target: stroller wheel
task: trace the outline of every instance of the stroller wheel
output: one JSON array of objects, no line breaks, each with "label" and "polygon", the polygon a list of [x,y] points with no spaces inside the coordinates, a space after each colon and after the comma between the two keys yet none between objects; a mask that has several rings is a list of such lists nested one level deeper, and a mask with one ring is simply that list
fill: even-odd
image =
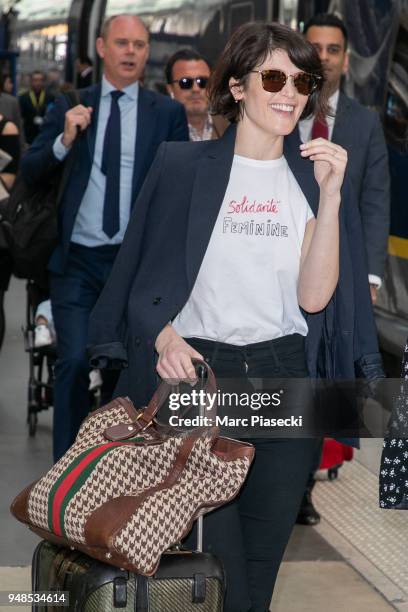
[{"label": "stroller wheel", "polygon": [[29,412],[27,422],[28,420],[29,435],[30,437],[34,437],[36,432],[38,420],[38,417],[36,412]]}]

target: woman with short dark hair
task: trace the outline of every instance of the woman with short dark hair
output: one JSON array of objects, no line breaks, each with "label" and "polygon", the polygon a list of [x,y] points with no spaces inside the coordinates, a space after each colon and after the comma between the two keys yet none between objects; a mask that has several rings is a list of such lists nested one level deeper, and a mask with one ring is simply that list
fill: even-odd
[{"label": "woman with short dark hair", "polygon": [[[319,354],[329,372],[343,364],[343,374],[349,375],[361,335],[354,335],[354,302],[368,311],[365,317],[375,340],[364,260],[361,233],[355,201],[343,202],[342,227],[348,224],[355,235],[357,262],[352,269],[348,241],[342,237],[341,301],[332,299],[339,279],[339,211],[347,154],[340,146],[322,139],[295,146],[283,142],[302,116],[325,110],[322,67],[316,52],[299,34],[280,24],[249,23],[240,27],[231,37],[216,67],[210,90],[213,112],[222,114],[234,122],[220,140],[195,143],[163,143],[135,206],[130,224],[111,276],[93,314],[90,333],[92,362],[99,367],[124,367],[116,392],[130,396],[137,405],[145,405],[157,384],[155,369],[163,379],[195,379],[192,358],[204,358],[220,378],[298,378],[316,375]],[[227,577],[226,612],[259,612],[268,610],[278,569],[296,517],[316,447],[315,439],[254,438],[255,460],[238,499],[207,515],[204,531],[205,548],[223,559]],[[346,317],[343,310],[345,301],[349,300]]]}]

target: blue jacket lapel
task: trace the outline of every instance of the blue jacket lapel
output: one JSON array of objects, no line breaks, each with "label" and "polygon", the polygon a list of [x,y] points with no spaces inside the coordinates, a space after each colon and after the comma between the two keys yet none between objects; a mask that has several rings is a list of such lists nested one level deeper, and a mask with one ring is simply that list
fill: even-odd
[{"label": "blue jacket lapel", "polygon": [[87,131],[87,141],[90,159],[92,162],[94,153],[98,120],[99,108],[101,96],[101,83],[81,91],[81,101],[84,106],[89,106],[93,108],[91,123]]},{"label": "blue jacket lapel", "polygon": [[284,138],[284,152],[287,162],[304,194],[315,216],[317,215],[319,198],[319,189],[316,181],[314,175],[313,163],[309,160],[301,157],[299,147],[301,143],[297,127],[292,134]]},{"label": "blue jacket lapel", "polygon": [[236,127],[231,125],[220,140],[212,141],[199,163],[193,186],[188,224],[186,255],[187,275],[191,286],[193,284],[197,275],[210,239],[228,183],[234,154]]},{"label": "blue jacket lapel", "polygon": [[339,97],[335,118],[332,136],[332,141],[342,146],[349,146],[350,136],[348,127],[349,101],[347,97],[340,92]]},{"label": "blue jacket lapel", "polygon": [[147,153],[152,143],[155,130],[156,113],[155,106],[155,97],[152,95],[140,85],[139,89],[137,115],[137,126],[134,163],[132,186],[132,204],[135,200],[136,194],[140,188],[140,181],[141,171],[147,157]]}]

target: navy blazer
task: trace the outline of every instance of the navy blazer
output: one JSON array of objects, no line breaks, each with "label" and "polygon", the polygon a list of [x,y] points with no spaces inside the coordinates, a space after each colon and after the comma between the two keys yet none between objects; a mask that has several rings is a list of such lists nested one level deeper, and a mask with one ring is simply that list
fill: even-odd
[{"label": "navy blazer", "polygon": [[[132,203],[136,199],[148,171],[161,142],[168,140],[189,140],[188,126],[185,111],[182,105],[166,96],[145,89],[140,86],[138,95],[137,129],[132,187]],[[60,241],[51,258],[49,268],[52,272],[62,273],[65,265],[74,224],[77,213],[89,180],[92,166],[95,144],[99,105],[101,94],[101,83],[79,91],[81,103],[93,108],[91,124],[85,132],[79,135],[70,152],[75,158],[69,179],[61,199],[59,210],[59,229]],[[21,169],[24,178],[29,185],[44,180],[61,164],[56,158],[53,152],[53,145],[56,137],[64,131],[65,115],[70,104],[65,96],[60,96],[48,113],[41,131],[22,160]]]},{"label": "navy blazer", "polygon": [[[156,386],[154,343],[158,333],[185,305],[196,279],[228,184],[234,152],[236,128],[232,125],[220,140],[188,143],[162,143],[136,202],[126,234],[109,279],[91,316],[89,341],[92,365],[99,367],[124,367],[117,392],[129,395],[136,405],[146,405]],[[351,186],[346,184],[343,189],[340,217],[340,275],[337,288],[327,307],[319,313],[306,315],[309,329],[306,345],[308,365],[311,376],[354,378],[354,360],[379,352],[369,290],[359,214]],[[313,174],[313,164],[300,156],[299,140],[285,139],[285,156],[314,213],[318,210],[319,190]]]},{"label": "navy blazer", "polygon": [[382,126],[378,114],[366,108],[356,101],[340,92],[332,136],[332,141],[340,145],[348,151],[348,162],[346,176],[351,182],[357,198],[360,211],[368,263],[368,272],[382,278],[386,261],[390,219],[390,182],[387,149]]}]

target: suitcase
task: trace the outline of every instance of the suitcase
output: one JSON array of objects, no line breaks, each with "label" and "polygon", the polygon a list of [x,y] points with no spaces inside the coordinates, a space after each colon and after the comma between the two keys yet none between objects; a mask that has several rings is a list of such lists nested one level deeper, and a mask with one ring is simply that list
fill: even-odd
[{"label": "suitcase", "polygon": [[113,612],[120,609],[126,612],[222,612],[225,587],[223,566],[213,555],[201,552],[176,549],[163,554],[156,574],[151,577],[141,576],[100,562],[78,551],[55,545],[43,540],[35,550],[32,565],[32,592],[47,591],[65,591],[69,593],[69,605],[63,608],[44,603],[37,604],[31,609],[41,612],[57,612],[62,609],[72,612]]},{"label": "suitcase", "polygon": [[341,443],[331,438],[325,438],[324,440],[321,461],[319,469],[323,470],[328,469],[328,476],[329,480],[335,480],[338,476],[338,470],[342,465],[344,461],[351,461],[353,457],[353,447]]}]

